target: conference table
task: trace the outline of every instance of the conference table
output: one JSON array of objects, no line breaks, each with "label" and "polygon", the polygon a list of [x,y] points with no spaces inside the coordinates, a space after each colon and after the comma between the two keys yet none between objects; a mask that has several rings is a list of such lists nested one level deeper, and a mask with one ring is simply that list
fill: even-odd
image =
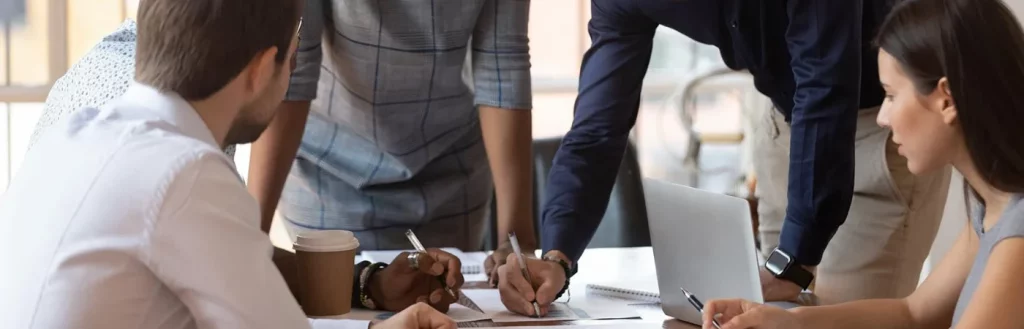
[{"label": "conference table", "polygon": [[[654,255],[652,247],[637,247],[635,248],[597,248],[587,249],[578,261],[578,273],[572,278],[569,291],[571,304],[581,299],[585,302],[610,298],[600,295],[587,293],[586,284],[605,284],[619,282],[634,282],[638,280],[656,280]],[[608,329],[691,329],[700,327],[670,317],[664,314],[658,305],[641,301],[624,302],[622,306],[634,309],[641,318],[597,320],[545,321],[505,323],[495,323],[491,321],[481,321],[469,323],[460,323],[459,327],[537,327],[574,329],[582,327],[594,327]],[[801,295],[799,303],[805,305],[818,303],[814,294],[806,293]],[[463,289],[490,288],[485,281],[466,282]],[[652,288],[658,285],[654,282],[650,282]],[[758,262],[764,262],[759,256]]]},{"label": "conference table", "polygon": [[[570,303],[593,301],[597,299],[609,299],[609,297],[587,293],[586,287],[588,283],[606,283],[635,280],[639,277],[646,278],[655,278],[654,258],[652,248],[648,247],[639,247],[635,248],[595,248],[586,250],[580,260],[577,274],[572,278],[569,293]],[[497,323],[490,321],[482,321],[458,324],[462,327],[548,327],[552,329],[562,327],[580,328],[585,327],[643,329],[691,329],[699,327],[666,316],[658,306],[640,301],[633,302],[619,301],[626,307],[632,307],[641,318],[598,320],[542,321],[529,322]],[[465,284],[462,289],[486,289],[491,287],[484,281],[472,281]]]}]

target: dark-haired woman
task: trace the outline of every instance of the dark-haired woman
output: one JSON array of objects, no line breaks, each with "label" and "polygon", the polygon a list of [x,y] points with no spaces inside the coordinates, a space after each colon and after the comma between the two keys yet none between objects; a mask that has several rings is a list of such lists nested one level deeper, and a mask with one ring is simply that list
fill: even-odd
[{"label": "dark-haired woman", "polygon": [[784,310],[741,300],[710,301],[705,309],[704,328],[712,328],[712,315],[716,313],[723,329],[750,328],[873,328],[1023,328],[1024,323],[1024,225],[1024,130],[1020,126],[1024,119],[1024,33],[1011,11],[999,0],[907,0],[897,6],[880,29],[877,41],[880,47],[879,70],[886,97],[877,121],[893,130],[893,138],[908,161],[909,170],[916,174],[926,173],[951,164],[965,176],[971,198],[977,201],[969,221],[940,265],[912,295],[904,299],[868,300],[835,305]]}]

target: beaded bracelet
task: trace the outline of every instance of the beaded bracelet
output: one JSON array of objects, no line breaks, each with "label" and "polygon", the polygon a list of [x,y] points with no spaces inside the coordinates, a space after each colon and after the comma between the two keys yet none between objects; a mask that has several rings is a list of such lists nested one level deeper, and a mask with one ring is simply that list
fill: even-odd
[{"label": "beaded bracelet", "polygon": [[380,270],[387,267],[387,264],[383,263],[374,263],[366,268],[360,275],[360,303],[366,308],[374,311],[377,307],[367,291],[375,273]]},{"label": "beaded bracelet", "polygon": [[569,264],[560,258],[545,256],[542,260],[554,262],[561,266],[565,273],[565,280],[564,285],[558,293],[555,298],[556,300],[562,297],[562,296],[569,288],[570,282],[569,280],[571,276],[575,274],[575,272],[572,267],[569,266]]}]

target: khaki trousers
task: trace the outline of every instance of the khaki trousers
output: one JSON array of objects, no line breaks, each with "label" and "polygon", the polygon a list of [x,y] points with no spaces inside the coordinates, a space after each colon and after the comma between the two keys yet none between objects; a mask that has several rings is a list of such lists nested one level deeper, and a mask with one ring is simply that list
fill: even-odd
[{"label": "khaki trousers", "polygon": [[[859,112],[855,151],[855,177],[853,201],[847,218],[827,247],[822,262],[817,268],[813,291],[823,305],[869,298],[901,298],[907,296],[916,289],[923,263],[928,254],[940,224],[949,186],[950,168],[924,176],[912,176],[906,165],[906,159],[898,154],[889,129],[878,126],[875,121],[878,108]],[[786,211],[790,142],[790,126],[776,109],[768,109],[754,127],[755,170],[758,178],[757,192],[759,196],[759,234],[762,254],[767,255],[777,247]]]}]

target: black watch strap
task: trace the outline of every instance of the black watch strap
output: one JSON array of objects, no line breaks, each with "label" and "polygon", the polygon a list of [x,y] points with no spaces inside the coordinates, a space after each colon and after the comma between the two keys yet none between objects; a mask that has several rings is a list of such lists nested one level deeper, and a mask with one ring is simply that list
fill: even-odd
[{"label": "black watch strap", "polygon": [[777,276],[778,278],[793,282],[805,290],[809,287],[815,276],[809,271],[803,267],[796,264],[793,264]]}]

